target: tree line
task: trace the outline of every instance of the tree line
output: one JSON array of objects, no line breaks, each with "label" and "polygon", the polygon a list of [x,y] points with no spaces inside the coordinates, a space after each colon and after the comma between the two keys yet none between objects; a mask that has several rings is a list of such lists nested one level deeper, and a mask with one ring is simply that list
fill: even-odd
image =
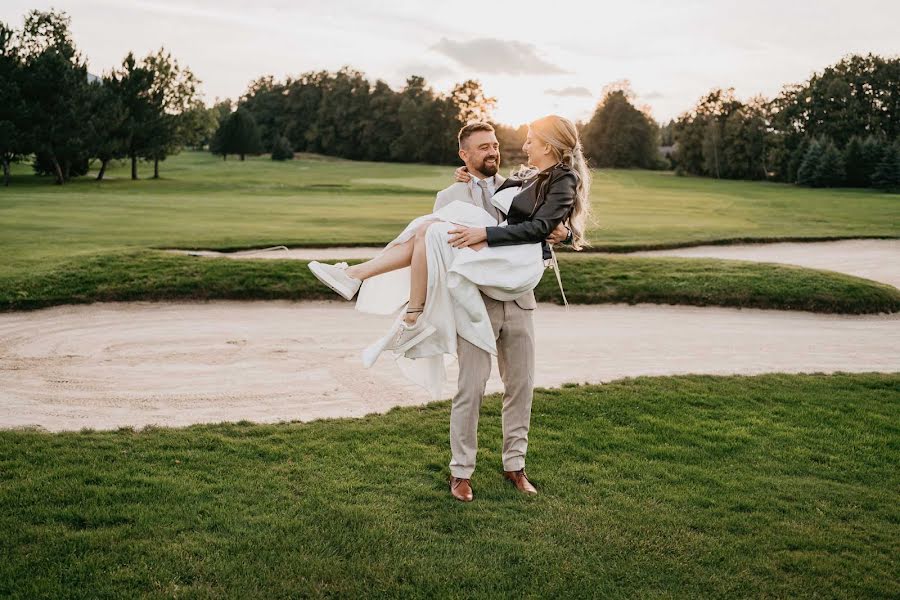
[{"label": "tree line", "polygon": [[[358,71],[345,67],[337,72],[311,72],[280,82],[267,75],[251,83],[231,118],[241,125],[225,122],[210,148],[216,154],[251,154],[255,152],[273,152],[279,148],[334,155],[350,159],[393,162],[422,162],[434,164],[457,164],[458,158],[455,134],[462,125],[475,120],[492,122],[507,164],[525,161],[525,156],[521,149],[527,133],[527,125],[515,128],[491,121],[491,113],[497,99],[486,96],[479,81],[470,80],[457,84],[448,95],[439,94],[428,88],[423,78],[415,76],[408,79],[404,88],[396,92],[381,80],[372,84]],[[649,115],[649,109],[640,110],[631,105],[634,95],[627,82],[617,82],[605,90],[604,97],[590,122],[580,125],[586,152],[598,167],[664,168],[667,164],[658,154],[658,126]]]},{"label": "tree line", "polygon": [[314,152],[353,159],[448,164],[458,162],[455,134],[461,126],[473,120],[488,120],[496,100],[485,95],[478,81],[465,81],[445,95],[432,90],[421,76],[410,77],[399,92],[383,81],[370,82],[361,72],[346,67],[336,72],[316,71],[278,82],[270,76],[253,81],[235,106],[227,99],[207,108],[200,98],[198,78],[163,49],[139,60],[130,52],[119,67],[100,77],[89,76],[84,58],[78,51],[70,33],[70,19],[64,12],[31,10],[18,31],[0,22],[0,154],[6,186],[9,182],[10,163],[30,159],[37,174],[50,175],[60,184],[87,173],[92,162],[98,165],[97,178],[102,179],[111,160],[130,160],[132,178],[137,180],[139,161],[152,162],[154,179],[159,177],[160,162],[185,147],[206,148],[223,157],[269,153],[278,160],[291,159],[295,151]]},{"label": "tree line", "polygon": [[401,90],[395,91],[381,79],[371,83],[362,72],[346,67],[336,72],[316,71],[279,81],[268,75],[252,82],[238,103],[238,109],[222,126],[210,148],[215,154],[248,154],[288,149],[295,151],[327,154],[355,160],[455,164],[458,160],[455,136],[460,127],[473,120],[488,120],[496,99],[486,96],[479,82],[470,80],[458,84],[447,94],[437,93],[427,85],[424,78],[412,75]]},{"label": "tree line", "polygon": [[159,162],[186,145],[203,146],[218,125],[216,110],[207,109],[199,97],[199,80],[163,48],[139,60],[130,52],[118,68],[101,77],[89,76],[85,60],[72,41],[69,17],[63,12],[33,10],[26,15],[23,27],[17,31],[0,22],[0,157],[5,185],[9,184],[10,162],[31,157],[36,173],[51,175],[59,185],[86,173],[92,160],[99,164],[97,179],[102,179],[111,160],[130,159],[132,179],[138,178],[138,160],[153,163],[154,177],[159,178]]},{"label": "tree line", "polygon": [[900,189],[900,59],[869,55],[849,55],[803,83],[785,86],[780,94],[772,100],[757,96],[744,102],[735,97],[733,89],[714,89],[700,99],[696,105],[671,124],[676,150],[673,156],[673,167],[681,173],[732,179],[766,179],[816,187],[874,187],[891,191]]},{"label": "tree line", "polygon": [[874,187],[891,191],[900,191],[900,58],[889,59],[870,54],[848,56],[802,83],[786,86],[774,100],[757,96],[741,102],[732,89],[713,89],[677,119],[661,127],[649,116],[649,110],[634,107],[634,95],[626,81],[608,86],[589,121],[580,127],[585,151],[594,166],[617,168],[674,168],[677,173],[721,178],[780,181],[815,187]]},{"label": "tree line", "polygon": [[[37,173],[51,175],[58,184],[87,173],[90,163],[98,164],[97,179],[102,179],[111,160],[130,160],[132,178],[137,179],[139,161],[153,163],[153,177],[159,177],[160,162],[184,147],[206,148],[223,158],[268,153],[276,160],[292,159],[294,152],[318,153],[358,160],[457,164],[456,133],[461,126],[474,120],[489,121],[497,99],[487,96],[477,80],[464,81],[445,94],[434,91],[421,76],[411,76],[399,91],[348,66],[335,72],[313,71],[279,81],[268,75],[253,81],[235,104],[226,99],[207,109],[200,97],[198,78],[163,49],[139,59],[129,52],[116,70],[92,79],[72,39],[66,13],[29,11],[19,31],[0,23],[0,158],[7,186],[11,161],[30,159]],[[626,80],[606,87],[589,121],[579,124],[585,153],[596,168],[674,168],[678,173],[734,179],[766,179],[812,186],[853,186],[900,190],[900,59],[850,55],[802,83],[786,86],[776,98],[754,97],[741,102],[731,89],[713,89],[677,119],[661,127],[650,115],[649,108],[635,106],[635,95]],[[507,164],[525,161],[521,149],[528,127],[515,128],[494,123]]]}]

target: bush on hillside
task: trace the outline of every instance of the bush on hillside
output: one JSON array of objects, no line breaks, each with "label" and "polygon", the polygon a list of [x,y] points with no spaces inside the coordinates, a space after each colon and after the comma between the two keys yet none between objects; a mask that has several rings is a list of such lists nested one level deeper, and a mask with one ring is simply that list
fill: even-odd
[{"label": "bush on hillside", "polygon": [[284,135],[281,135],[276,138],[273,144],[271,155],[272,160],[280,161],[291,160],[295,157],[289,141]]}]

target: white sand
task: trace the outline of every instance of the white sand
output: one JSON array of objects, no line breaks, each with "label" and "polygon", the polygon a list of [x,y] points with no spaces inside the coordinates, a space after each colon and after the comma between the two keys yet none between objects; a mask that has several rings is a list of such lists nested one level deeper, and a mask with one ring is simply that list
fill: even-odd
[{"label": "white sand", "polygon": [[873,280],[900,288],[900,240],[842,240],[832,242],[749,244],[722,246],[700,246],[669,250],[630,253],[629,256],[661,256],[702,257],[791,264],[811,268],[835,271]]},{"label": "white sand", "polygon": [[[393,406],[422,404],[429,400],[425,392],[404,380],[386,355],[369,371],[360,366],[359,350],[384,332],[391,319],[356,313],[349,302],[272,302],[152,303],[119,303],[59,307],[33,312],[0,315],[0,428],[36,425],[55,431],[90,427],[99,429],[154,424],[171,426],[245,419],[259,422],[357,416],[386,411]],[[568,314],[561,306],[541,304],[535,315],[538,344],[537,386],[552,387],[567,382],[603,382],[627,376],[688,373],[749,374],[769,372],[900,371],[900,316],[830,316],[810,313],[644,305],[571,306]],[[446,398],[455,391],[455,370],[451,369]],[[488,391],[502,389],[495,370]]]}]

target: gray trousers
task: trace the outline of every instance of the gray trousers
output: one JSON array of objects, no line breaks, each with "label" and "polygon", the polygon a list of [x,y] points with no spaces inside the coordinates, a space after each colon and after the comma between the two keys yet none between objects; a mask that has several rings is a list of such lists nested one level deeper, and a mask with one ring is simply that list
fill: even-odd
[{"label": "gray trousers", "polygon": [[[504,470],[511,471],[524,468],[533,396],[535,357],[535,341],[532,310],[520,308],[515,301],[497,301],[482,294],[497,342],[499,372],[505,388],[502,407],[502,425],[503,437],[502,460]],[[480,410],[487,382],[491,372],[491,354],[458,336],[458,357],[459,367],[458,390],[452,401],[450,423],[451,460],[449,465],[452,476],[469,479],[475,470],[477,447],[477,429]]]}]

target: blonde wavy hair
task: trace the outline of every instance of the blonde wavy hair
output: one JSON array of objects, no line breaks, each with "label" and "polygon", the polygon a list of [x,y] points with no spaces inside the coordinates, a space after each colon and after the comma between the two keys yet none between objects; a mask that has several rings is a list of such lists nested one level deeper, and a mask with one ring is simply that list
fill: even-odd
[{"label": "blonde wavy hair", "polygon": [[[578,179],[575,202],[569,220],[569,225],[573,235],[572,247],[576,250],[582,250],[584,246],[590,246],[585,234],[588,223],[591,219],[590,191],[592,176],[583,153],[582,145],[576,126],[569,119],[556,115],[549,115],[529,123],[529,128],[533,136],[550,146],[558,162],[565,164],[575,172]],[[539,171],[535,167],[522,165],[511,175],[516,178],[523,179],[534,176]]]}]

